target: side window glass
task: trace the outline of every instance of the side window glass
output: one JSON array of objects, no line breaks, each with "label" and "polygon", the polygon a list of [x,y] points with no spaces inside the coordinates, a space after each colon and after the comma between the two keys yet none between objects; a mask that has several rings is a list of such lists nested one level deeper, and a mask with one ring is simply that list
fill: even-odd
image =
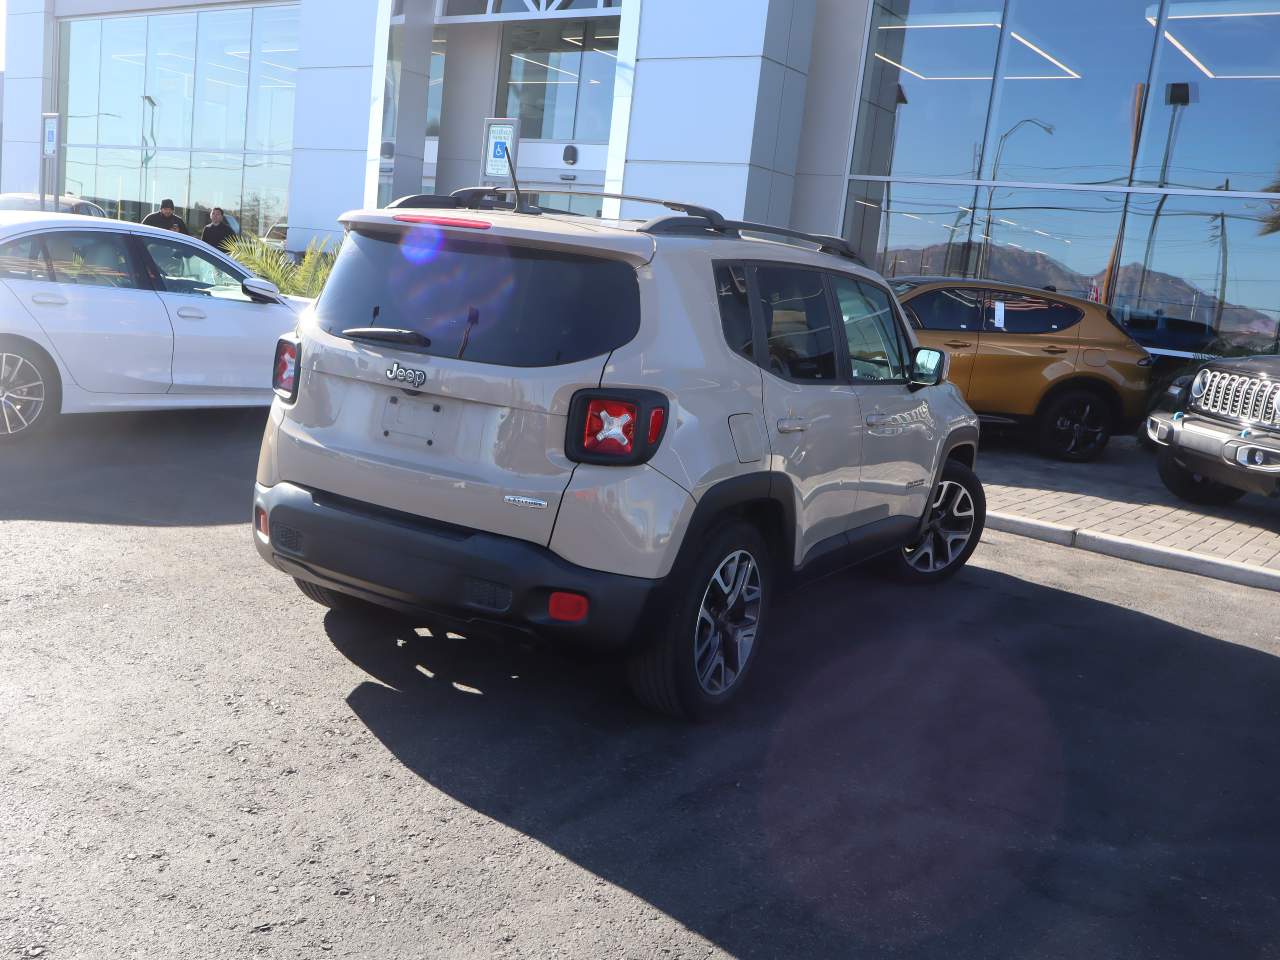
[{"label": "side window glass", "polygon": [[738,266],[720,265],[715,268],[715,277],[717,296],[725,339],[732,350],[744,357],[754,360],[754,344],[746,274],[745,268]]},{"label": "side window glass", "polygon": [[833,275],[832,280],[841,313],[854,378],[863,381],[902,381],[906,376],[904,351],[894,318],[892,305],[887,291],[873,284],[847,277]]},{"label": "side window glass", "polygon": [[952,288],[929,291],[913,298],[904,304],[904,308],[920,328],[933,331],[961,331],[978,332],[981,328],[982,306],[982,291],[969,288]]},{"label": "side window glass", "polygon": [[986,306],[984,332],[1020,334],[1038,334],[1059,332],[1077,324],[1082,318],[1082,312],[1076,308],[1059,302],[1039,297],[991,291]]},{"label": "side window glass", "polygon": [[769,266],[757,268],[756,275],[769,354],[767,368],[776,375],[797,382],[827,383],[837,381],[837,368],[830,312],[822,273],[818,271]]},{"label": "side window glass", "polygon": [[20,280],[49,281],[51,277],[42,240],[38,237],[26,237],[0,246],[0,278]]},{"label": "side window glass", "polygon": [[116,288],[133,288],[137,286],[124,238],[119,235],[102,231],[83,232],[55,231],[44,235],[44,242],[50,259],[55,281],[59,283]]},{"label": "side window glass", "polygon": [[242,278],[231,273],[211,257],[188,244],[148,237],[142,239],[146,250],[158,269],[166,292],[194,295],[249,302],[241,287]]}]

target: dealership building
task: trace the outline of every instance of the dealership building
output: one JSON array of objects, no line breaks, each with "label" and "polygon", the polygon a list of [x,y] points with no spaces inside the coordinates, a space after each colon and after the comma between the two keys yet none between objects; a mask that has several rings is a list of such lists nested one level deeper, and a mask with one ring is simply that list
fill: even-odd
[{"label": "dealership building", "polygon": [[[551,197],[551,191],[605,192],[686,200],[738,217],[848,238],[866,261],[888,275],[962,275],[1016,282],[1105,301],[1119,320],[1169,352],[1276,352],[1280,326],[1280,0],[303,0],[259,3],[168,0],[8,0],[0,190],[36,192],[46,169],[49,188],[92,199],[116,216],[136,221],[169,196],[196,227],[216,204],[236,216],[244,230],[283,241],[292,250],[341,235],[335,220],[345,210],[421,191],[447,192],[483,181],[485,118],[519,120],[518,165],[523,185],[547,206],[615,216],[620,205],[593,196]],[[42,113],[61,115],[56,158],[43,160]],[[645,215],[643,207],[623,202],[623,215]]]}]

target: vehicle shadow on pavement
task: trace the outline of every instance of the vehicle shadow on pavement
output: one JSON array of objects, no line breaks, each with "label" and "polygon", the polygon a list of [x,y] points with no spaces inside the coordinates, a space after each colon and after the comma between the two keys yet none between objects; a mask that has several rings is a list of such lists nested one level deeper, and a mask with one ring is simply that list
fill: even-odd
[{"label": "vehicle shadow on pavement", "polygon": [[13,519],[155,526],[192,526],[250,522],[254,478],[267,408],[64,416],[47,432],[0,449],[0,520]]},{"label": "vehicle shadow on pavement", "polygon": [[622,690],[615,668],[479,640],[426,638],[399,620],[376,623],[331,613],[325,624],[336,649],[372,676],[347,698],[356,715],[407,768],[461,803],[522,833],[650,904],[733,955],[748,957],[1154,957],[1275,956],[1280,949],[1280,766],[1272,762],[1280,735],[1280,658],[1212,639],[1139,613],[971,566],[948,584],[924,594],[849,571],[803,587],[773,611],[777,628],[740,703],[716,723],[689,727],[644,713]]}]

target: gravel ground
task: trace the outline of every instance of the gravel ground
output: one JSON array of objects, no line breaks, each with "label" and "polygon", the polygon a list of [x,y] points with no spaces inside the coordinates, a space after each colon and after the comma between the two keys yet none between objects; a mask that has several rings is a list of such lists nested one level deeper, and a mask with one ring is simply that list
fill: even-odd
[{"label": "gravel ground", "polygon": [[91,958],[352,957],[621,957],[1280,958],[1279,596],[992,533],[964,573],[943,588],[911,591],[858,571],[804,585],[774,609],[770,643],[738,708],[713,724],[690,728],[650,716],[631,703],[614,666],[483,639],[430,635],[427,627],[325,614],[253,553],[247,519],[261,414],[80,417],[39,443],[0,452],[0,785],[0,955]]}]

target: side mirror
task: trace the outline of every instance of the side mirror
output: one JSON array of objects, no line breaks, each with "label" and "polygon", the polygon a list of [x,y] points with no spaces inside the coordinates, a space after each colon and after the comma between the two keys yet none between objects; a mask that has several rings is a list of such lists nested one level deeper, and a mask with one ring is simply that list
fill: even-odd
[{"label": "side mirror", "polygon": [[943,351],[922,347],[914,352],[909,385],[913,390],[939,385],[946,381],[949,372],[950,356]]},{"label": "side mirror", "polygon": [[277,285],[265,279],[254,277],[248,277],[242,283],[242,290],[245,295],[256,302],[265,303],[281,303],[281,295]]}]

